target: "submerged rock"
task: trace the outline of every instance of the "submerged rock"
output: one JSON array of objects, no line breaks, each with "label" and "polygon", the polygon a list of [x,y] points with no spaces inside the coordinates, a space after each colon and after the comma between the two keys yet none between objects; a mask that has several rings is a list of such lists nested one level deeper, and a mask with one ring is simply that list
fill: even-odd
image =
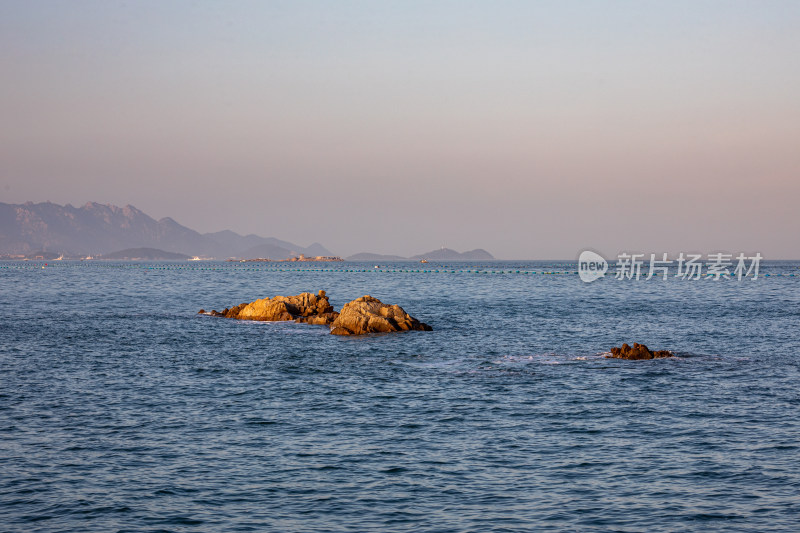
[{"label": "submerged rock", "polygon": [[431,326],[425,324],[410,316],[399,305],[388,305],[373,297],[366,295],[344,305],[332,325],[331,333],[337,335],[361,335],[370,333],[406,331],[410,330],[431,331]]},{"label": "submerged rock", "polygon": [[626,343],[619,347],[615,347],[611,349],[611,355],[605,357],[609,358],[613,358],[633,360],[645,360],[657,358],[673,357],[675,355],[670,351],[665,350],[657,351],[650,351],[647,346],[639,343],[634,343],[632,348]]},{"label": "submerged rock", "polygon": [[320,290],[317,295],[307,292],[292,296],[276,296],[272,298],[264,298],[248,303],[243,303],[237,306],[224,309],[221,313],[215,310],[210,313],[214,316],[243,320],[266,321],[293,321],[329,325],[334,321],[338,313],[334,312],[324,291]]}]

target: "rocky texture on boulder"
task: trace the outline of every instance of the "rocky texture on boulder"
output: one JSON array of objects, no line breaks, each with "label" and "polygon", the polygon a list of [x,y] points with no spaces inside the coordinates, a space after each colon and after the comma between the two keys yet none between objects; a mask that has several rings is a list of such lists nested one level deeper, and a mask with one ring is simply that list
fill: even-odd
[{"label": "rocky texture on boulder", "polygon": [[393,332],[413,330],[428,331],[432,330],[431,326],[425,324],[410,316],[399,305],[388,305],[373,297],[366,295],[344,305],[337,317],[333,322],[331,333],[337,335],[359,335],[382,332]]},{"label": "rocky texture on boulder", "polygon": [[324,290],[320,290],[317,295],[307,292],[292,296],[276,296],[272,298],[264,298],[248,303],[243,303],[237,306],[224,309],[221,313],[215,310],[211,311],[210,315],[243,320],[266,321],[293,321],[315,324],[329,325],[334,322],[338,314],[333,309]]},{"label": "rocky texture on boulder", "polygon": [[290,321],[331,326],[331,333],[338,335],[361,335],[371,333],[407,331],[412,330],[431,331],[431,327],[410,316],[400,306],[384,304],[379,300],[368,295],[347,303],[338,314],[329,303],[325,291],[320,290],[317,295],[307,292],[294,296],[276,296],[272,298],[266,298],[224,309],[222,312],[214,310],[207,314],[202,308],[198,313],[241,320],[268,321]]},{"label": "rocky texture on boulder", "polygon": [[645,360],[657,358],[673,357],[675,355],[670,351],[665,350],[657,351],[650,351],[647,346],[639,343],[634,343],[632,348],[626,343],[619,347],[615,347],[611,349],[611,355],[605,357],[609,358],[613,358],[633,360]]}]

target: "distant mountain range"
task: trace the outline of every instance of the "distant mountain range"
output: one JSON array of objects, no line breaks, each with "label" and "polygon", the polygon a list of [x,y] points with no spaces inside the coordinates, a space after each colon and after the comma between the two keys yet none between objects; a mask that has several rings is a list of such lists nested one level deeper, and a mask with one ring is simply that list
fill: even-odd
[{"label": "distant mountain range", "polygon": [[[123,207],[91,202],[78,208],[68,204],[63,206],[49,202],[37,203],[28,202],[24,204],[0,203],[0,255],[22,255],[41,258],[93,256],[107,258],[165,258],[167,254],[176,259],[195,256],[220,259],[232,258],[249,259],[257,258],[284,259],[303,254],[309,257],[335,255],[321,244],[314,243],[306,247],[272,237],[263,237],[251,234],[243,236],[229,230],[202,234],[178,223],[171,218],[154,219],[131,205]],[[430,261],[479,260],[493,260],[493,256],[484,250],[478,249],[462,253],[446,248],[442,248],[408,258],[402,256],[362,253],[347,257],[351,261],[379,261],[383,262],[426,259]]]},{"label": "distant mountain range", "polygon": [[481,249],[477,249],[461,253],[451,249],[446,248],[442,248],[422,254],[409,257],[368,253],[361,253],[345,258],[349,261],[381,261],[386,262],[410,260],[416,261],[420,261],[424,259],[430,261],[470,261],[493,260],[495,259],[488,251]]},{"label": "distant mountain range", "polygon": [[224,259],[230,257],[283,259],[302,254],[312,256],[333,254],[318,242],[306,247],[271,237],[267,238],[254,235],[243,236],[228,230],[212,233],[201,234],[176,222],[168,217],[157,221],[133,206],[121,207],[90,202],[78,209],[68,204],[64,206],[48,202],[35,204],[28,202],[24,204],[0,204],[0,254],[30,254],[43,251],[67,256],[106,255],[116,251],[139,248],[154,248],[184,255]]}]

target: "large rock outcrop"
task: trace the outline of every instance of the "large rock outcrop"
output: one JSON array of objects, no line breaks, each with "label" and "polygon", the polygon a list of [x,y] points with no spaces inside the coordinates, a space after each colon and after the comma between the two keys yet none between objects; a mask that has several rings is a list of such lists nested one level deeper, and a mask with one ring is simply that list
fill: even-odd
[{"label": "large rock outcrop", "polygon": [[400,306],[385,304],[373,297],[366,295],[344,305],[332,325],[331,333],[337,335],[361,335],[370,333],[391,332],[414,330],[428,331],[433,330],[430,326],[421,322],[407,314]]},{"label": "large rock outcrop", "polygon": [[[379,300],[368,295],[347,303],[338,314],[329,303],[325,291],[320,290],[317,295],[308,292],[293,296],[277,296],[239,305],[219,311],[214,310],[207,314],[214,316],[242,320],[265,321],[292,321],[331,326],[331,333],[338,335],[361,335],[370,333],[393,332],[415,330],[430,331],[432,328],[407,314],[400,306],[384,304]],[[201,309],[199,313],[207,313]]]},{"label": "large rock outcrop", "polygon": [[670,351],[665,350],[657,351],[650,351],[647,346],[639,343],[634,343],[632,348],[626,343],[619,347],[615,347],[610,350],[611,355],[605,357],[612,358],[635,360],[645,360],[657,358],[673,357],[675,355]]},{"label": "large rock outcrop", "polygon": [[221,312],[214,310],[209,314],[216,316],[243,320],[266,321],[291,321],[304,322],[313,324],[330,325],[338,315],[330,304],[325,292],[321,289],[317,295],[307,292],[292,296],[276,296],[272,298],[264,298],[248,303],[243,303],[237,306],[225,309]]}]

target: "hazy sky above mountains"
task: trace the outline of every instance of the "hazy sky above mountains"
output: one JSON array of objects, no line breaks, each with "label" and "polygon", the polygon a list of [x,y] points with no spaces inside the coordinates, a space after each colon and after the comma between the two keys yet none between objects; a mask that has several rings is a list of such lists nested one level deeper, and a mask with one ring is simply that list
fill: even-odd
[{"label": "hazy sky above mountains", "polygon": [[363,251],[411,255],[444,245],[461,251],[483,246],[499,258],[574,258],[587,246],[612,256],[621,251],[759,251],[768,258],[800,258],[800,2],[408,2],[5,1],[0,4],[0,200],[132,204],[156,218],[167,216],[202,232],[229,229],[308,244],[317,240],[342,256]]}]

